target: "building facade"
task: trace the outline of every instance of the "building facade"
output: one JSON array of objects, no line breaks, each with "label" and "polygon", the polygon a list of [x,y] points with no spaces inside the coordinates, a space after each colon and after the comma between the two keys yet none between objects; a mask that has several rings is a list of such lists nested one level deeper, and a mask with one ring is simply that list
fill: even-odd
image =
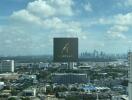
[{"label": "building facade", "polygon": [[71,84],[80,83],[78,84],[82,83],[83,83],[83,84],[88,82],[87,74],[71,73],[56,73],[52,74],[52,81],[53,83],[62,84]]},{"label": "building facade", "polygon": [[2,60],[0,63],[0,73],[10,72],[14,72],[14,60]]},{"label": "building facade", "polygon": [[128,75],[129,81],[128,86],[128,90],[129,100],[132,100],[132,52],[129,52],[128,55],[129,66]]}]

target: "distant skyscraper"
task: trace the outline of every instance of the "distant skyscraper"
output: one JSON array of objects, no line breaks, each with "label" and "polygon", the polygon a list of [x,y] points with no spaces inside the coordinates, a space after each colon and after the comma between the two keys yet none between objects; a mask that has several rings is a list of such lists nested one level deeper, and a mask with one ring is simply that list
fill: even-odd
[{"label": "distant skyscraper", "polygon": [[0,73],[9,72],[14,72],[14,60],[2,60],[0,63]]},{"label": "distant skyscraper", "polygon": [[129,67],[128,75],[129,79],[128,88],[129,100],[132,100],[132,52],[129,52],[128,55]]}]

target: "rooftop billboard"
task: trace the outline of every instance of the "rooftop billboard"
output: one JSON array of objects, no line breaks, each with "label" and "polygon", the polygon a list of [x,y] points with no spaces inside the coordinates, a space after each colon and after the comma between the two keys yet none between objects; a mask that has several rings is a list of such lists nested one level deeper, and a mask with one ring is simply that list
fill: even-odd
[{"label": "rooftop billboard", "polygon": [[53,58],[54,62],[76,62],[78,59],[78,38],[54,38],[53,45],[54,43],[54,47],[52,48],[54,48],[53,52],[54,56],[53,54],[54,60]]}]

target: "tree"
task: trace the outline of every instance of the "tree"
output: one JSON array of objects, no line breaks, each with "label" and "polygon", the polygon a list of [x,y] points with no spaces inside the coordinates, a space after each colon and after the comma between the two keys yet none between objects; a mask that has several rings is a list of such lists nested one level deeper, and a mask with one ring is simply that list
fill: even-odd
[{"label": "tree", "polygon": [[29,97],[25,97],[23,98],[22,96],[21,100],[30,100],[30,98]]},{"label": "tree", "polygon": [[59,92],[63,92],[69,90],[64,86],[58,86],[54,88],[54,92],[57,92],[55,93]]},{"label": "tree", "polygon": [[66,100],[79,100],[81,99],[77,96],[69,96],[64,99]]},{"label": "tree", "polygon": [[11,97],[7,100],[17,100],[15,97]]},{"label": "tree", "polygon": [[37,75],[38,79],[46,79],[49,74],[50,76],[50,72],[46,71],[40,71],[40,73],[41,74]]},{"label": "tree", "polygon": [[79,90],[75,87],[72,87],[71,90],[72,91],[76,91]]},{"label": "tree", "polygon": [[12,95],[17,95],[18,91],[16,89],[12,89],[11,92]]},{"label": "tree", "polygon": [[46,94],[52,94],[53,93],[53,89],[52,86],[47,86],[46,89]]}]

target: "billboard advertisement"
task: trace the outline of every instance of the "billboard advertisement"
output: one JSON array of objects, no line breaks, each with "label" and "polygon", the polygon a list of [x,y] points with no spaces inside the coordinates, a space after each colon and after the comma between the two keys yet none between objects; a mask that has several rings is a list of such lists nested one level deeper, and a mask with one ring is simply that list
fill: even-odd
[{"label": "billboard advertisement", "polygon": [[78,38],[54,38],[53,45],[54,43],[54,47],[52,48],[54,48],[53,53],[54,54],[53,57],[54,62],[76,62],[78,59]]}]

